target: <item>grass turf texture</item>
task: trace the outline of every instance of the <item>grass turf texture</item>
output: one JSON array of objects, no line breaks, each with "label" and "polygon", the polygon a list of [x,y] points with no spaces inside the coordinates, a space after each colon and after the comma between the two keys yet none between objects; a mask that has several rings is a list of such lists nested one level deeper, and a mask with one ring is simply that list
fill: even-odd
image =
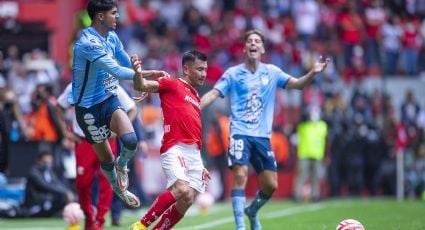
[{"label": "grass turf texture", "polygon": [[[260,212],[260,218],[264,229],[277,229],[306,230],[312,229],[316,230],[335,229],[338,223],[344,219],[355,219],[361,222],[367,230],[381,229],[392,230],[416,230],[425,229],[425,202],[420,200],[399,202],[393,199],[346,199],[344,200],[328,200],[312,204],[297,203],[289,201],[282,201],[274,200],[265,205]],[[230,203],[220,203],[213,206],[207,215],[200,215],[198,210],[195,206],[190,209],[186,216],[174,229],[177,230],[185,230],[206,229],[223,230],[234,229],[232,210]],[[66,229],[66,224],[62,219],[54,218],[42,218],[38,219],[4,219],[0,220],[0,229],[4,230],[9,229],[19,229],[24,230],[28,229],[53,230]],[[123,212],[122,227],[110,227],[109,214],[106,223],[106,229],[127,229],[130,224],[139,219],[146,210],[142,210]],[[249,229],[249,224],[246,218],[247,229]]]}]

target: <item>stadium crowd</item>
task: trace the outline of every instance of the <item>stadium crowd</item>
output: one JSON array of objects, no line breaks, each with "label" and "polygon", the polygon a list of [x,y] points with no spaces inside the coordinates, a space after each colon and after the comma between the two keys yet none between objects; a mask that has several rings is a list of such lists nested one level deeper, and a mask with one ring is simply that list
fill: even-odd
[{"label": "stadium crowd", "polygon": [[[241,61],[243,44],[242,34],[248,29],[254,28],[264,32],[267,37],[267,62],[275,64],[293,76],[300,76],[321,53],[333,58],[329,67],[300,97],[290,92],[280,93],[276,100],[274,127],[276,132],[274,149],[280,170],[294,171],[297,147],[296,128],[302,116],[319,109],[321,118],[326,121],[328,129],[327,149],[323,162],[327,172],[325,180],[329,190],[321,197],[336,196],[343,194],[360,195],[367,191],[371,195],[395,195],[395,155],[401,153],[405,154],[406,193],[414,197],[425,191],[425,104],[415,99],[415,91],[405,91],[405,99],[399,108],[394,106],[391,92],[383,92],[381,88],[369,93],[362,88],[362,82],[371,78],[382,80],[389,78],[424,79],[425,66],[419,62],[425,60],[425,1],[341,0],[264,0],[182,1],[178,0],[142,1],[119,1],[120,24],[117,33],[129,54],[137,54],[143,58],[144,68],[165,70],[172,75],[179,75],[181,53],[193,47],[208,54],[208,72],[206,86],[200,90],[200,94],[206,92],[220,77],[225,69]],[[62,134],[52,109],[56,102],[55,98],[66,84],[65,76],[68,67],[57,67],[45,51],[34,49],[31,53],[21,54],[17,44],[0,51],[0,173],[8,174],[8,154],[21,154],[9,152],[8,143],[22,141],[40,141],[53,143],[56,158],[61,159],[62,148],[70,152],[73,148]],[[214,121],[228,113],[220,103],[227,103],[223,100],[206,112],[204,120],[204,158],[212,168],[227,164],[225,160],[211,160],[227,151],[222,141],[213,141]],[[139,105],[141,118],[145,124],[144,129],[150,145],[159,147],[161,136],[161,116],[158,96],[150,95],[148,99]],[[85,26],[86,15],[79,13],[76,28]],[[55,165],[59,174],[64,174],[63,166],[60,162]],[[347,95],[346,88],[353,89],[351,95]],[[131,85],[125,85],[131,90]]]}]

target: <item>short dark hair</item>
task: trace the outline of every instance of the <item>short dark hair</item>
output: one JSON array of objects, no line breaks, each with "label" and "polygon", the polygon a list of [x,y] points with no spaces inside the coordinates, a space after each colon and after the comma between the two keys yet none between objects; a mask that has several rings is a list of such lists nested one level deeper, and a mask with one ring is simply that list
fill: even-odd
[{"label": "short dark hair", "polygon": [[114,7],[117,7],[117,4],[115,0],[90,0],[88,3],[87,7],[86,9],[89,16],[92,21],[97,13],[110,10]]},{"label": "short dark hair", "polygon": [[195,50],[191,50],[184,53],[182,59],[182,66],[189,62],[193,62],[197,59],[203,61],[207,61],[207,55],[199,51]]},{"label": "short dark hair", "polygon": [[256,35],[260,36],[261,39],[264,44],[265,42],[265,38],[263,34],[263,33],[258,30],[252,29],[254,30],[248,30],[246,33],[245,31],[244,40],[246,42],[249,36],[253,34],[258,34]]}]

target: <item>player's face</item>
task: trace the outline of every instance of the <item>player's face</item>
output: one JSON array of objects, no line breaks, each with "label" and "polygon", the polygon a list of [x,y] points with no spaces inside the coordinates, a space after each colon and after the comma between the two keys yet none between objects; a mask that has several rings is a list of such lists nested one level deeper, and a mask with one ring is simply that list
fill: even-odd
[{"label": "player's face", "polygon": [[261,55],[264,54],[265,51],[263,42],[261,38],[258,34],[251,34],[247,39],[245,43],[245,46],[243,51],[248,58],[249,59],[253,59],[257,60],[261,59]]},{"label": "player's face", "polygon": [[112,30],[116,29],[119,17],[118,11],[116,7],[114,7],[110,10],[99,13],[100,20],[102,21],[103,26],[104,26],[109,29],[113,29]]},{"label": "player's face", "polygon": [[193,62],[190,62],[184,65],[184,75],[187,76],[187,79],[189,83],[190,84],[194,87],[198,87],[203,85],[206,77],[207,71],[207,63],[208,62],[197,59]]}]

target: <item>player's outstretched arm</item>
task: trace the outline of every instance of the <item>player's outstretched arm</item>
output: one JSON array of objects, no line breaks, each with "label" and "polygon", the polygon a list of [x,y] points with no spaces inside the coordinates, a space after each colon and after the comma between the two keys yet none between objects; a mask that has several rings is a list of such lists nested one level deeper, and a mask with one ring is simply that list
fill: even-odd
[{"label": "player's outstretched arm", "polygon": [[133,79],[134,87],[134,89],[139,91],[146,92],[157,92],[159,87],[159,83],[156,81],[149,80],[145,79],[143,75],[142,64],[141,60],[139,59],[137,55],[132,55],[131,58],[132,67],[135,72]]},{"label": "player's outstretched arm", "polygon": [[112,58],[108,55],[104,55],[94,61],[93,60],[94,65],[121,80],[132,80],[134,75],[134,71],[132,69],[125,67],[121,66]]},{"label": "player's outstretched arm", "polygon": [[142,74],[144,78],[151,80],[154,80],[163,77],[170,77],[170,74],[168,72],[159,70],[142,70]]},{"label": "player's outstretched arm", "polygon": [[316,74],[322,72],[326,69],[327,65],[330,61],[330,58],[323,58],[322,56],[314,63],[313,67],[308,73],[297,79],[292,77],[293,78],[290,78],[286,86],[286,88],[293,89],[302,89],[306,86],[310,84]]},{"label": "player's outstretched arm", "polygon": [[217,98],[220,94],[218,90],[216,89],[212,89],[204,95],[202,96],[200,105],[201,109],[201,110],[208,106],[209,105],[217,99]]}]

